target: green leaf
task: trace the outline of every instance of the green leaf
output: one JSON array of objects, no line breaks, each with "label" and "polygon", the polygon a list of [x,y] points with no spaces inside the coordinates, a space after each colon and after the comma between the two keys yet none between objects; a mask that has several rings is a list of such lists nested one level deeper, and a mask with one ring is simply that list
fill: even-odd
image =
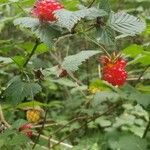
[{"label": "green leaf", "polygon": [[109,133],[108,135],[110,148],[113,150],[119,149],[122,150],[147,150],[147,142],[146,140],[134,135],[127,133],[111,132],[113,133]]},{"label": "green leaf", "polygon": [[109,0],[100,0],[99,7],[99,8],[104,10],[109,13],[111,12],[111,8],[110,5]]},{"label": "green leaf", "polygon": [[132,36],[140,33],[144,31],[146,26],[144,21],[141,20],[134,16],[128,14],[124,12],[119,12],[117,13],[113,13],[111,14],[109,19],[108,21],[108,25],[113,29],[116,31],[121,33],[124,34]]},{"label": "green leaf", "polygon": [[35,35],[39,38],[41,38],[39,39],[47,45],[47,46],[51,47],[54,42],[54,38],[56,38],[60,36],[60,31],[56,29],[57,28],[47,23],[45,23],[41,25],[33,31]]},{"label": "green leaf", "polygon": [[150,97],[150,94],[147,94],[141,93],[135,89],[135,88],[128,84],[127,84],[120,90],[122,90],[119,94],[121,97],[130,101],[134,101],[138,103],[139,104],[140,104],[146,108],[150,105],[150,99],[149,101]]},{"label": "green leaf", "polygon": [[120,138],[118,142],[119,145],[117,146],[119,146],[121,150],[147,150],[147,144],[146,140],[143,139],[137,136],[133,135],[127,135],[120,137]]},{"label": "green leaf", "polygon": [[110,89],[112,88],[106,84],[106,83],[99,79],[95,79],[97,80],[92,80],[90,84],[89,89],[92,88],[97,88],[101,91],[111,91],[114,89]]},{"label": "green leaf", "polygon": [[128,56],[134,58],[143,52],[143,47],[139,45],[135,44],[131,44],[133,45],[130,45],[123,50],[123,53]]},{"label": "green leaf", "polygon": [[117,102],[115,101],[119,100],[120,97],[118,93],[106,91],[104,91],[96,93],[92,102],[92,105],[95,106],[101,105],[102,102],[106,101]]},{"label": "green leaf", "polygon": [[28,17],[21,17],[23,18],[18,18],[14,20],[14,25],[19,25],[21,27],[32,28],[32,29],[38,26],[39,26],[40,23],[39,20],[40,19]]},{"label": "green leaf", "polygon": [[50,47],[52,46],[54,38],[56,38],[60,35],[60,31],[53,25],[48,23],[41,22],[40,23],[38,19],[29,17],[21,17],[23,18],[19,18],[14,21],[14,25],[19,25],[21,27],[30,28],[34,35],[35,34],[39,39],[40,37],[40,40]]},{"label": "green leaf", "polygon": [[81,3],[77,0],[62,0],[64,5],[67,10],[73,10],[74,11],[78,9],[78,5]]},{"label": "green leaf", "polygon": [[74,71],[78,70],[78,68],[82,63],[84,61],[88,59],[94,55],[98,54],[99,52],[100,54],[100,51],[92,50],[88,50],[86,51],[82,51],[77,54],[73,55],[72,55],[65,57],[63,64],[62,62],[62,67],[67,70],[70,71]]},{"label": "green leaf", "polygon": [[58,20],[57,19],[57,24],[61,27],[67,28],[70,32],[72,29],[78,22],[79,21],[83,18],[88,17],[89,19],[93,19],[98,17],[99,16],[104,16],[108,14],[103,10],[101,10],[94,8],[84,8],[81,10],[75,11],[71,11],[63,9],[59,10],[55,12],[55,15]]},{"label": "green leaf", "polygon": [[22,56],[15,56],[11,58],[19,67],[23,67],[23,66],[25,62],[25,58]]},{"label": "green leaf", "polygon": [[10,103],[14,104],[18,104],[20,102],[24,100],[24,98],[33,98],[34,95],[38,93],[42,90],[39,84],[35,83],[29,83],[21,81],[22,80],[18,77],[19,78],[15,78],[14,82],[13,80],[12,82],[7,88],[4,93],[4,97],[5,96],[7,101]]},{"label": "green leaf", "polygon": [[108,46],[112,46],[113,45],[114,47],[115,41],[115,36],[114,32],[111,28],[106,26],[106,27],[101,28],[97,28],[96,35],[96,40],[100,43]]},{"label": "green leaf", "polygon": [[32,100],[33,101],[22,103],[17,105],[16,108],[20,108],[21,109],[26,107],[30,107],[43,106],[47,106],[47,104],[36,101]]}]

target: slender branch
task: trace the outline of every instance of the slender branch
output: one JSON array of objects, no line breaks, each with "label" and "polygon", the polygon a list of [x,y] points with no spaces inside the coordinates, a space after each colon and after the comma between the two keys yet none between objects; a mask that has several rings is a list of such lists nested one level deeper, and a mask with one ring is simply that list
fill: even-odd
[{"label": "slender branch", "polygon": [[141,74],[137,80],[137,83],[140,81],[146,71],[147,71],[150,66],[147,66]]},{"label": "slender branch", "polygon": [[94,5],[95,0],[94,0],[89,4],[88,8],[92,7],[93,3]]},{"label": "slender branch", "polygon": [[39,42],[40,41],[36,40],[35,44],[31,52],[28,57],[23,66],[25,68],[30,60],[31,58],[34,54],[39,44]]},{"label": "slender branch", "polygon": [[143,135],[142,138],[145,138],[149,130],[150,126],[150,119],[149,117],[149,121],[147,125]]},{"label": "slender branch", "polygon": [[42,126],[37,137],[35,142],[32,148],[33,149],[34,149],[39,140],[40,136],[41,135],[43,130],[45,126],[47,114],[48,112],[48,108],[45,113],[45,114]]},{"label": "slender branch", "polygon": [[119,105],[115,105],[115,106],[110,107],[112,108],[108,108],[108,110],[101,114],[96,115],[91,117],[89,117],[89,119],[86,123],[82,125],[77,129],[75,129],[69,134],[57,143],[50,148],[54,149],[53,148],[58,145],[65,140],[69,138],[72,134],[72,133],[76,132],[84,127],[84,126],[98,118],[104,115],[107,115],[112,113]]},{"label": "slender branch", "polygon": [[[69,144],[62,142],[61,141],[60,145],[70,148],[73,148],[73,146]],[[49,140],[49,137],[48,137],[44,135],[40,135],[40,137],[46,140]],[[58,143],[59,141],[52,139],[51,140],[50,138],[50,142],[54,143]],[[36,136],[38,136],[38,134],[36,133],[32,133]]]},{"label": "slender branch", "polygon": [[[40,144],[36,144],[39,146],[44,150],[49,150],[47,147],[39,145]],[[30,144],[34,145],[34,142],[31,141]]]}]

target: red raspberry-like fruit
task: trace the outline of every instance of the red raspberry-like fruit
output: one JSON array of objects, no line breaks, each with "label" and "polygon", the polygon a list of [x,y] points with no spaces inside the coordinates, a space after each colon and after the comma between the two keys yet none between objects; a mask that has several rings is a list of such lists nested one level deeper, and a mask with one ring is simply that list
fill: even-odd
[{"label": "red raspberry-like fruit", "polygon": [[116,61],[109,59],[110,60],[106,59],[104,60],[108,60],[104,62],[106,63],[102,62],[103,66],[102,71],[102,76],[104,80],[110,83],[114,86],[118,85],[119,86],[123,85],[126,81],[127,77],[127,73],[125,69],[127,62],[122,58],[118,58],[114,60]]},{"label": "red raspberry-like fruit", "polygon": [[37,17],[42,21],[56,21],[56,19],[54,15],[54,11],[59,10],[64,8],[64,6],[55,0],[39,0],[41,1],[37,1],[34,7],[31,12],[33,15],[33,16]]},{"label": "red raspberry-like fruit", "polygon": [[21,132],[30,138],[31,136],[32,138],[32,129],[31,131],[32,127],[30,124],[25,124],[23,125],[19,128],[20,133]]}]

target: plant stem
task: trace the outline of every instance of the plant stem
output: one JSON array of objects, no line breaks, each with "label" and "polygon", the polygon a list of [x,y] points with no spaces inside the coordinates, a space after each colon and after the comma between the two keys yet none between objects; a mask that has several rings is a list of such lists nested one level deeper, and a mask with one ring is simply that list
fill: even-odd
[{"label": "plant stem", "polygon": [[141,74],[137,80],[137,84],[139,82],[144,74],[148,69],[150,66],[147,66]]},{"label": "plant stem", "polygon": [[90,117],[89,116],[89,120],[87,121],[77,129],[75,129],[69,134],[57,143],[51,147],[52,149],[56,146],[57,146],[62,142],[67,139],[72,135],[72,133],[76,132],[81,129],[86,125],[92,121],[93,121],[98,118],[104,115],[108,115],[112,113],[119,105],[115,105],[115,106],[110,107],[103,113]]},{"label": "plant stem", "polygon": [[36,40],[35,44],[31,52],[28,57],[23,66],[25,68],[30,60],[31,58],[34,54],[39,44],[39,42],[40,41]]},{"label": "plant stem", "polygon": [[90,36],[85,35],[86,38],[87,36],[87,39],[94,43],[102,49],[104,53],[106,53],[108,57],[112,57],[110,55],[104,47],[94,40],[89,37]]},{"label": "plant stem", "polygon": [[45,126],[47,114],[48,112],[48,108],[45,113],[45,114],[42,126],[37,137],[35,142],[32,148],[33,149],[34,149],[38,142],[41,134]]},{"label": "plant stem", "polygon": [[89,4],[88,8],[92,7],[93,3],[94,5],[95,0],[94,0]]},{"label": "plant stem", "polygon": [[149,116],[149,121],[144,132],[144,133],[142,137],[144,139],[146,136],[149,130],[150,126],[150,118]]}]

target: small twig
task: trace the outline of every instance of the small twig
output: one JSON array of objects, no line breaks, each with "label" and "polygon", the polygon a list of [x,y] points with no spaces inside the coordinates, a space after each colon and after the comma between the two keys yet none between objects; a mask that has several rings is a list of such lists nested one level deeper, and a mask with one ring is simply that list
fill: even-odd
[{"label": "small twig", "polygon": [[149,117],[149,121],[147,125],[143,135],[142,138],[144,139],[146,136],[149,130],[150,126],[150,119]]},{"label": "small twig", "polygon": [[[50,124],[45,124],[44,127],[47,127],[56,126],[60,124],[52,123]],[[33,128],[41,128],[43,124],[41,125],[37,125],[31,127]]]},{"label": "small twig", "polygon": [[147,66],[141,74],[137,80],[137,83],[140,81],[146,71],[147,71],[150,66]]},{"label": "small twig", "polygon": [[[70,148],[73,148],[73,146],[69,144],[62,142],[60,142],[60,145]],[[49,140],[49,137],[48,137],[44,135],[40,135],[40,137],[46,140]],[[51,140],[50,138],[50,142],[54,143],[58,143],[59,141],[52,139]],[[32,133],[36,136],[38,136],[38,134],[36,133]]]},{"label": "small twig", "polygon": [[[39,145],[40,144],[36,144],[39,146],[43,149],[45,150],[49,150],[47,147]],[[34,145],[33,141],[32,143],[31,141],[30,144]]]},{"label": "small twig", "polygon": [[89,4],[88,8],[92,7],[93,3],[94,5],[95,0],[94,0]]},{"label": "small twig", "polygon": [[39,42],[40,41],[36,40],[35,44],[31,52],[28,57],[23,66],[25,68],[28,63],[29,62],[31,58],[34,54],[39,44]]},{"label": "small twig", "polygon": [[56,131],[49,135],[49,142],[50,140],[52,136],[52,135],[56,134],[63,129],[74,122],[78,120],[84,119],[88,117],[86,116],[82,116],[80,117],[74,118],[64,125],[56,130]]},{"label": "small twig", "polygon": [[108,108],[108,110],[101,114],[96,115],[91,117],[89,117],[89,119],[85,124],[81,125],[78,129],[74,129],[70,134],[65,137],[57,143],[51,147],[52,149],[56,146],[58,145],[65,140],[69,138],[72,134],[72,133],[76,132],[81,129],[86,125],[92,121],[93,121],[98,118],[104,115],[109,114],[113,111],[114,111],[114,108],[115,110],[118,106],[119,105],[114,105],[116,106],[112,106],[111,108]]}]

